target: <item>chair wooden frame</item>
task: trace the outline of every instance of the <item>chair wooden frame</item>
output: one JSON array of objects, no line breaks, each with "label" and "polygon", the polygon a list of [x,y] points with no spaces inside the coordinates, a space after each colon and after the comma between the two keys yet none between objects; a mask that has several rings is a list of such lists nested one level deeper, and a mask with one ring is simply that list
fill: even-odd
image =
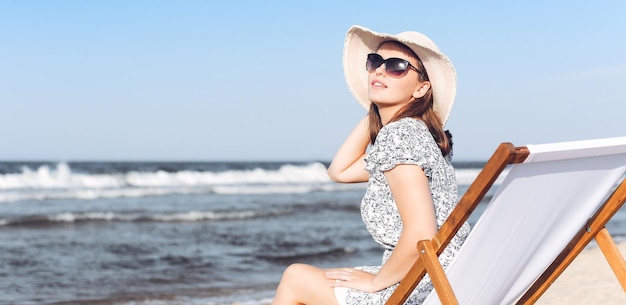
[{"label": "chair wooden frame", "polygon": [[[454,305],[458,303],[453,290],[438,259],[438,257],[444,250],[456,233],[467,220],[500,175],[508,165],[524,162],[529,155],[529,150],[526,146],[516,147],[510,143],[501,143],[477,177],[462,197],[453,211],[432,240],[423,240],[417,243],[417,247],[421,254],[417,260],[386,303],[386,305],[398,305],[403,304],[423,277],[428,273],[441,303],[445,305]],[[534,304],[558,277],[594,238],[626,293],[626,262],[607,230],[605,226],[626,201],[626,179],[614,191],[597,211],[580,230],[553,262],[525,293],[516,304]]]}]

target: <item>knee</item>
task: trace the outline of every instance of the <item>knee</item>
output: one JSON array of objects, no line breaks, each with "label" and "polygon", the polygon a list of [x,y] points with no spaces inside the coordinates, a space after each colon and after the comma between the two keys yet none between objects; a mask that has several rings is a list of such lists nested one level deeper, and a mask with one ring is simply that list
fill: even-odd
[{"label": "knee", "polygon": [[310,268],[309,266],[301,263],[295,263],[288,266],[283,273],[282,281],[285,281],[293,283],[293,282],[297,282],[298,279],[302,279]]},{"label": "knee", "polygon": [[[296,264],[289,265],[284,271],[281,279],[277,289],[277,293],[275,299],[281,301],[275,304],[282,304],[281,302],[286,302],[283,304],[293,303],[301,297],[301,289],[303,288],[302,281],[303,278],[306,278],[307,265],[298,263],[294,263]],[[286,300],[290,300],[287,303]]]}]

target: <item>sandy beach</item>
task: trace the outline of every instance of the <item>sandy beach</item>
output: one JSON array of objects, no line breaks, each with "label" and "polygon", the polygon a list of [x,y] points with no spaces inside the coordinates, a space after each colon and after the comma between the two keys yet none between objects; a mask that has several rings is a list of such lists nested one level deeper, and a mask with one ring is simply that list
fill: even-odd
[{"label": "sandy beach", "polygon": [[[599,248],[595,245],[591,245],[582,252],[553,284],[536,304],[541,305],[553,305],[602,304],[606,305],[619,304],[626,304],[626,295]],[[626,254],[626,242],[620,242],[618,246],[622,254]]]}]

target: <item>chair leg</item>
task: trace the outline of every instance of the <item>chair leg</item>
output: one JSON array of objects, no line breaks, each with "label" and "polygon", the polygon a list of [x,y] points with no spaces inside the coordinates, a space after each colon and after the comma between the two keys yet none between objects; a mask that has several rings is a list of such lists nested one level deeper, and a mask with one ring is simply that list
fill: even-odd
[{"label": "chair leg", "polygon": [[417,247],[420,252],[420,259],[424,261],[425,268],[430,277],[441,304],[446,305],[458,305],[458,302],[449,282],[444,270],[440,263],[430,240],[423,240],[418,243]]},{"label": "chair leg", "polygon": [[626,262],[623,257],[612,238],[607,229],[603,227],[598,233],[595,237],[596,241],[598,245],[616,276],[622,287],[626,293]]}]

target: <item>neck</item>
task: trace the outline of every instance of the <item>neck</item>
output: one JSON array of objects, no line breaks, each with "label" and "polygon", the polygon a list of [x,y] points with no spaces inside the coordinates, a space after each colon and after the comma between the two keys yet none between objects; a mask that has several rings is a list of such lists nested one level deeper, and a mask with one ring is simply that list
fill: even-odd
[{"label": "neck", "polygon": [[404,105],[395,105],[393,106],[378,106],[378,110],[381,120],[382,124],[385,125],[389,123],[400,111]]}]

